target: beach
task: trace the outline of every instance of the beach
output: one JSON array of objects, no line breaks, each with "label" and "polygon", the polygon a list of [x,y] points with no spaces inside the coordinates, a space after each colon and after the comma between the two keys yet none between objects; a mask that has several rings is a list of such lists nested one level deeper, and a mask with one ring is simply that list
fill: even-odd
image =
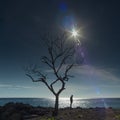
[{"label": "beach", "polygon": [[0,107],[0,120],[120,120],[120,109],[114,109],[110,107],[111,108],[98,108],[100,107],[92,108],[81,108],[79,107],[70,109],[69,107],[67,108],[60,108],[59,111],[58,116],[52,117],[52,113],[54,109],[50,107],[46,108],[47,107],[34,107],[28,104],[18,103],[8,103],[3,106]]}]

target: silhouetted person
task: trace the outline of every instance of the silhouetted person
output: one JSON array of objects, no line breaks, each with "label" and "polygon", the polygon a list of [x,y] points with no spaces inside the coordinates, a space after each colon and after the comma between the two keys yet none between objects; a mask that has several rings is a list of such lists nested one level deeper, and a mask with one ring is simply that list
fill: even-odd
[{"label": "silhouetted person", "polygon": [[73,99],[73,95],[71,95],[70,98],[70,108],[72,108]]}]

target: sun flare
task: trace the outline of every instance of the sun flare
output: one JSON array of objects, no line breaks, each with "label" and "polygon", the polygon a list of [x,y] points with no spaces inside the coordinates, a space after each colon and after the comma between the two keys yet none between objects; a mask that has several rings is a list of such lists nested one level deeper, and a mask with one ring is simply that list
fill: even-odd
[{"label": "sun flare", "polygon": [[78,35],[78,31],[74,29],[72,31],[72,36],[76,38]]}]

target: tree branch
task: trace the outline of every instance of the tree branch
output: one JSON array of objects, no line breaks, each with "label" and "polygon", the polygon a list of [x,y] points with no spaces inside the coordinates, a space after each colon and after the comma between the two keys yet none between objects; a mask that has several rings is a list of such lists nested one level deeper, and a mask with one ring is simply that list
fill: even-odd
[{"label": "tree branch", "polygon": [[69,70],[73,67],[73,64],[72,64],[70,65],[69,65],[66,67],[65,74],[64,78],[67,78],[68,81],[68,74]]},{"label": "tree branch", "polygon": [[57,94],[60,94],[65,88],[65,83],[61,77],[60,81],[62,82],[62,85],[61,90],[60,88]]},{"label": "tree branch", "polygon": [[50,86],[51,88],[55,94],[56,94],[53,87],[54,84],[60,80],[58,79],[54,81],[50,84]]},{"label": "tree branch", "polygon": [[45,79],[41,78],[38,80],[34,80],[32,76],[28,74],[25,74],[34,82],[43,82],[54,95],[56,94],[52,86],[51,88],[48,83],[47,83]]},{"label": "tree branch", "polygon": [[49,67],[53,69],[53,66],[49,63],[51,63],[51,60],[47,59],[49,58],[45,56],[42,58],[42,62],[48,65]]},{"label": "tree branch", "polygon": [[60,80],[58,79],[54,81],[49,85],[51,86]]},{"label": "tree branch", "polygon": [[62,59],[60,64],[57,70],[57,74],[65,62],[71,55],[68,55],[66,56]]},{"label": "tree branch", "polygon": [[25,75],[27,76],[34,82],[43,82],[42,79],[36,80],[34,80],[32,76],[28,74]]}]

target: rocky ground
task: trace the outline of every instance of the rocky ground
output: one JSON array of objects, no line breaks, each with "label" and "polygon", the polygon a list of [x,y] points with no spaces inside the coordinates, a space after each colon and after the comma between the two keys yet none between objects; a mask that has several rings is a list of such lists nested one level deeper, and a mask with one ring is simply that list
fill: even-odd
[{"label": "rocky ground", "polygon": [[64,108],[59,110],[59,113],[57,117],[52,117],[52,114],[53,108],[52,108],[34,107],[28,104],[16,103],[9,103],[1,107],[0,108],[0,120],[120,120],[120,109],[116,109],[108,108],[107,109],[103,108],[88,108],[90,109],[76,108],[71,109],[69,108]]}]

